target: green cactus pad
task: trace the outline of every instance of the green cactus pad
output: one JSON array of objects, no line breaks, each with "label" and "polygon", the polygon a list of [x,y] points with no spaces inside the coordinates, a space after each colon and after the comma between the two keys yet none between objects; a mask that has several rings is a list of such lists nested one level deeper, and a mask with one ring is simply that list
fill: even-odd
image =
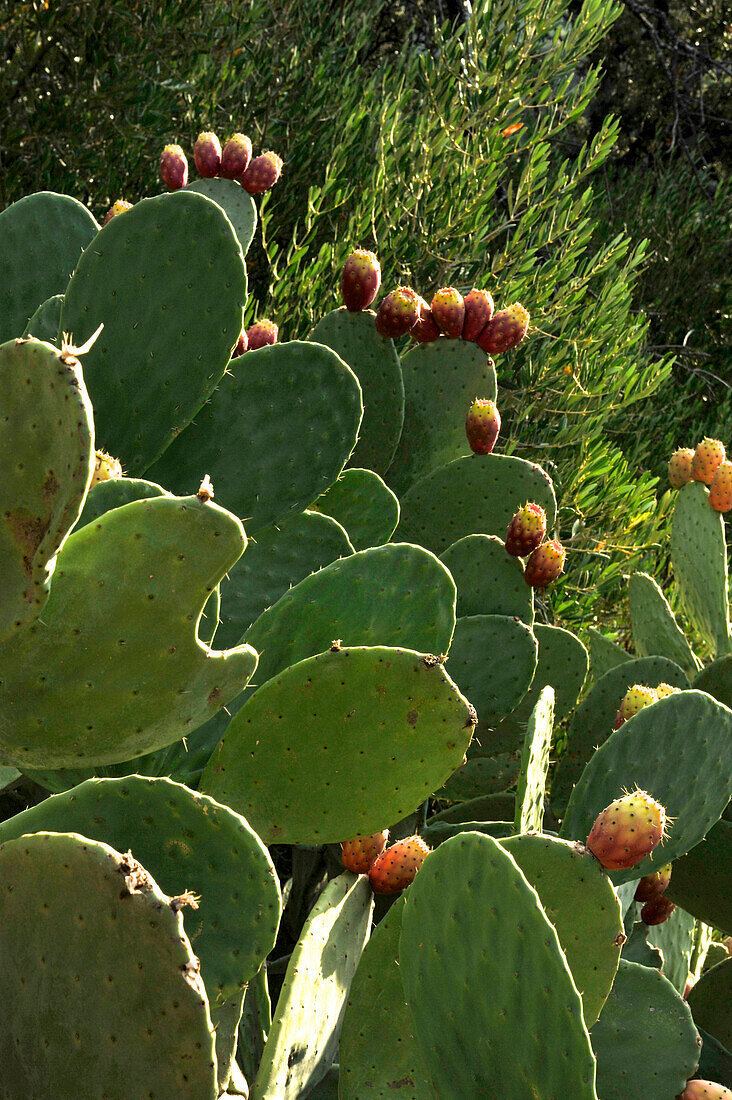
[{"label": "green cactus pad", "polygon": [[88,492],[76,529],[80,528],[97,519],[107,512],[136,500],[151,499],[155,497],[171,495],[159,485],[145,480],[121,477],[98,483]]},{"label": "green cactus pad", "polygon": [[147,475],[174,491],[190,492],[199,483],[203,473],[210,474],[218,501],[242,518],[248,533],[252,535],[291,513],[298,513],[311,504],[339,475],[354,444],[362,412],[361,391],[353,371],[329,349],[302,340],[260,348],[233,360],[217,391],[181,437],[171,445]]},{"label": "green cactus pad", "polygon": [[84,384],[80,362],[74,357],[38,340],[11,341],[0,346],[0,385],[3,395],[0,422],[0,470],[1,474],[0,535],[0,574],[3,583],[0,598],[0,640],[36,619],[47,601],[58,553],[80,513],[91,477],[94,449],[93,413]]},{"label": "green cactus pad", "polygon": [[54,796],[0,824],[0,842],[41,831],[82,833],[121,851],[131,850],[169,896],[181,895],[188,890],[200,896],[200,907],[183,909],[185,930],[201,963],[202,976],[211,1006],[242,988],[251,979],[274,945],[281,909],[277,877],[268,852],[246,821],[227,807],[167,779],[131,776],[120,779],[92,779],[64,794]]},{"label": "green cactus pad", "polygon": [[196,729],[241,691],[256,667],[256,654],[248,647],[217,654],[199,643],[195,630],[204,605],[229,566],[239,557],[247,542],[238,519],[212,503],[190,498],[161,497],[134,502],[109,512],[69,537],[60,556],[43,619],[0,645],[4,687],[0,701],[0,750],[18,767],[62,768],[114,763],[167,745]]},{"label": "green cactus pad", "polygon": [[507,554],[503,540],[493,535],[472,534],[459,539],[440,554],[440,559],[453,576],[457,587],[457,615],[463,617],[484,614],[504,615],[519,618],[532,628],[534,621],[533,589],[525,583],[522,565],[518,559]]},{"label": "green cactus pad", "polygon": [[529,883],[536,890],[545,913],[555,928],[575,983],[582,997],[584,1020],[590,1029],[597,1019],[613,983],[619,960],[623,936],[620,906],[610,881],[592,855],[582,846],[551,837],[522,835],[507,838],[501,843],[514,859]]},{"label": "green cactus pad", "polygon": [[401,518],[396,534],[399,539],[416,542],[439,554],[463,536],[476,532],[495,535],[502,538],[513,515],[527,500],[538,503],[546,510],[548,530],[553,527],[556,515],[556,501],[551,480],[541,467],[518,458],[492,454],[463,457],[440,467],[413,484],[401,500]]},{"label": "green cactus pad", "polygon": [[428,825],[438,824],[442,822],[451,823],[463,823],[468,821],[481,822],[504,822],[514,813],[515,795],[501,792],[477,797],[463,802],[457,803],[431,816],[428,821]]},{"label": "green cactus pad", "polygon": [[404,389],[400,364],[393,341],[378,334],[374,326],[374,315],[372,311],[350,312],[343,308],[333,311],[321,319],[307,338],[330,348],[355,372],[363,391],[364,413],[357,443],[349,461],[352,466],[372,469],[381,475],[389,467],[402,430],[404,414]]},{"label": "green cactus pad", "polygon": [[261,615],[246,633],[244,639],[261,654],[256,683],[263,683],[284,669],[307,657],[322,652],[337,638],[347,645],[393,645],[439,655],[448,653],[454,629],[455,585],[448,572],[433,555],[419,547],[402,544],[390,544],[359,552],[334,562],[304,580]]},{"label": "green cactus pad", "polygon": [[626,690],[634,684],[644,684],[654,687],[662,681],[685,690],[689,685],[686,675],[677,665],[663,657],[647,657],[620,662],[594,683],[592,689],[577,708],[570,723],[568,748],[559,763],[553,779],[551,798],[553,807],[559,809],[566,806],[573,787],[598,745],[602,744],[612,732],[619,707]]},{"label": "green cactus pad", "polygon": [[682,906],[700,920],[722,930],[728,935],[732,935],[732,821],[720,820],[709,831],[702,842],[698,844],[682,858],[674,862],[671,882],[666,892],[671,900]]},{"label": "green cactus pad", "polygon": [[50,342],[56,344],[58,343],[61,312],[64,294],[55,294],[40,304],[28,321],[23,332],[23,339],[32,337],[38,340]]},{"label": "green cactus pad", "polygon": [[476,397],[496,401],[497,387],[495,367],[492,360],[474,343],[446,338],[412,348],[400,359],[405,393],[404,426],[399,443],[387,476],[388,481],[400,495],[418,479],[452,460],[471,454],[465,431],[465,417]]},{"label": "green cactus pad", "polygon": [[[0,256],[2,260],[3,279],[0,285],[0,343],[21,336],[28,320],[42,303],[52,296],[64,292],[83,251],[98,232],[99,225],[89,211],[75,199],[50,192],[39,192],[23,198],[5,209],[0,215]],[[83,337],[88,337],[96,326]]]},{"label": "green cactus pad", "polygon": [[344,471],[340,476],[312,506],[313,510],[323,513],[338,521],[347,532],[354,548],[360,550],[383,544],[389,541],[399,521],[399,503],[397,498],[373,470],[351,468]]},{"label": "green cactus pad", "polygon": [[645,573],[635,573],[630,576],[629,585],[630,611],[634,645],[639,657],[662,655],[675,662],[691,677],[695,676],[701,666],[679,626],[673,613],[662,591],[654,579]]},{"label": "green cactus pad", "polygon": [[367,877],[346,872],[329,882],[309,915],[291,957],[257,1075],[251,1090],[251,1100],[298,1100],[324,1076],[337,1055],[339,1031],[351,982],[370,931],[373,897]]},{"label": "green cactus pad", "polygon": [[541,832],[543,823],[546,782],[550,760],[549,756],[552,738],[555,694],[551,686],[547,685],[542,690],[528,721],[527,730],[522,755],[521,770],[516,789],[514,826],[517,833]]},{"label": "green cactus pad", "polygon": [[626,1100],[630,1097],[641,1097],[645,1100],[669,1100],[683,1092],[698,1063],[700,1044],[689,1008],[666,979],[656,970],[621,959],[616,978],[599,1019],[592,1029],[591,1038],[597,1061],[597,1094],[604,1100]]},{"label": "green cactus pad", "polygon": [[[339,1051],[340,1065],[339,1100],[385,1100],[401,1093],[413,1100],[437,1100],[437,1095],[424,1065],[424,1060],[415,1039],[412,1018],[406,1001],[398,963],[402,913],[406,897],[403,893],[376,927],[364,950],[351,985],[342,1026]],[[391,1037],[389,1042],[383,1041],[386,1035]]]},{"label": "green cactus pad", "polygon": [[459,801],[464,801],[503,792],[516,783],[520,770],[520,757],[513,753],[504,753],[493,756],[473,756],[454,772],[436,793],[436,797]]},{"label": "green cactus pad", "polygon": [[262,1054],[271,1025],[271,1004],[267,976],[267,968],[265,963],[249,984],[245,995],[243,1011],[239,1026],[239,1041],[237,1055],[237,1062],[243,1072],[246,1079],[250,1081],[255,1078]]},{"label": "green cactus pad", "polygon": [[732,655],[726,655],[714,661],[697,675],[693,682],[694,687],[709,694],[727,706],[732,707]]},{"label": "green cactus pad", "polygon": [[330,517],[308,511],[287,517],[274,526],[261,530],[248,544],[247,551],[231,569],[222,585],[222,602],[221,621],[216,637],[217,647],[235,646],[253,622],[292,588],[333,561],[351,555],[353,548],[343,527]]},{"label": "green cactus pad", "polygon": [[513,821],[469,821],[456,822],[436,821],[424,826],[421,830],[421,836],[430,847],[437,847],[449,839],[460,834],[469,833],[477,833],[501,840],[513,835]]},{"label": "green cactus pad", "polygon": [[706,1030],[728,1050],[732,1050],[732,959],[728,958],[709,969],[692,988],[687,999],[696,1024]]},{"label": "green cactus pad", "polygon": [[[97,445],[119,459],[126,471],[135,476],[143,473],[190,421],[213,392],[224,373],[241,330],[245,297],[243,256],[232,226],[218,205],[187,189],[141,200],[121,217],[112,218],[95,238],[94,247],[84,253],[67,288],[61,316],[61,330],[72,333],[77,343],[87,340],[102,322],[105,327],[84,359],[84,377],[94,406]],[[196,484],[187,486],[190,493],[210,470],[199,467]]]},{"label": "green cactus pad", "polygon": [[679,993],[683,994],[689,974],[697,926],[695,918],[678,906],[662,924],[648,927],[647,941],[650,946],[660,951],[663,959],[661,971]]},{"label": "green cactus pad", "polygon": [[634,868],[610,872],[614,881],[619,883],[639,878],[680,857],[697,845],[719,818],[732,795],[732,773],[728,767],[732,755],[732,711],[702,692],[688,690],[662,699],[631,717],[597,749],[573,790],[562,826],[561,835],[584,842],[598,814],[624,791],[637,787],[649,793],[663,805],[672,823],[662,844]]},{"label": "green cactus pad", "polygon": [[633,655],[591,626],[588,631],[591,675],[594,681],[598,681],[605,673],[618,665],[633,659]]},{"label": "green cactus pad", "polygon": [[568,969],[557,935],[542,909],[538,897],[511,856],[491,837],[465,832],[446,841],[428,856],[406,895],[398,960],[406,997],[413,1017],[417,1042],[441,1100],[464,1100],[468,1097],[489,1096],[522,1097],[539,1096],[594,1100],[594,1060],[582,1016],[581,1000]]},{"label": "green cactus pad", "polygon": [[231,1078],[238,1041],[238,1028],[242,1016],[245,990],[239,990],[218,1004],[210,1006],[211,1017],[216,1037],[217,1085],[220,1092],[225,1092]]},{"label": "green cactus pad", "polygon": [[238,182],[220,177],[214,178],[202,178],[188,185],[187,190],[196,192],[214,201],[221,207],[228,218],[240,243],[243,255],[246,255],[254,235],[257,222],[257,209],[254,200],[241,186]]},{"label": "green cactus pad", "polygon": [[660,971],[663,965],[663,957],[660,951],[649,944],[647,937],[650,927],[639,921],[633,924],[622,949],[621,958],[626,961],[637,963],[647,967],[651,967]]},{"label": "green cactus pad", "polygon": [[334,649],[291,666],[257,690],[237,713],[202,776],[201,789],[243,813],[266,843],[324,844],[374,832],[412,812],[453,771],[463,757],[472,734],[474,713],[437,660],[408,650],[383,647]]},{"label": "green cactus pad", "polygon": [[684,610],[698,631],[719,657],[732,649],[729,618],[728,595],[727,552],[723,516],[709,507],[707,487],[693,480],[678,492],[671,525],[671,559]]},{"label": "green cactus pad", "polygon": [[180,910],[135,860],[80,835],[38,832],[0,846],[0,920],[3,932],[0,942],[0,996],[7,1009],[0,1035],[3,1098],[16,1100],[52,1095],[59,1100],[95,1096],[118,1100],[154,1095],[157,1100],[213,1100],[217,1096],[214,1036],[205,993]]},{"label": "green cactus pad", "polygon": [[697,1078],[720,1083],[732,1091],[732,1054],[712,1036],[701,1028],[697,1028],[703,1043],[699,1064],[696,1074]]}]

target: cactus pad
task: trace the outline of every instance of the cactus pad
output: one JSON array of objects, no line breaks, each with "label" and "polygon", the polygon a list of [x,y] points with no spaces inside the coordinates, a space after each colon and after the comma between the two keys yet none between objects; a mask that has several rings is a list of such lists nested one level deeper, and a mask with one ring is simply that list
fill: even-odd
[{"label": "cactus pad", "polygon": [[685,612],[718,657],[732,649],[729,618],[728,594],[727,554],[723,517],[709,506],[707,488],[699,482],[690,482],[677,493],[671,528],[671,558],[675,577]]},{"label": "cactus pad", "polygon": [[683,857],[675,861],[671,881],[666,892],[669,898],[701,920],[722,930],[728,935],[732,935],[732,821],[722,819],[717,822],[706,835],[704,840]]},{"label": "cactus pad", "polygon": [[639,657],[662,655],[675,662],[691,677],[695,676],[701,666],[699,661],[693,653],[685,636],[677,624],[674,614],[656,581],[645,573],[633,573],[630,577],[629,585],[630,611],[634,645]]},{"label": "cactus pad", "polygon": [[203,178],[188,185],[187,190],[201,194],[217,203],[223,210],[230,221],[241,246],[243,255],[246,255],[254,235],[257,222],[257,211],[255,202],[249,194],[234,180],[217,177],[215,178]]},{"label": "cactus pad", "polygon": [[387,543],[391,537],[399,520],[399,503],[397,498],[374,471],[349,467],[340,476],[312,506],[313,510],[323,513],[338,521],[346,531],[354,548],[360,550]]},{"label": "cactus pad", "polygon": [[529,718],[522,755],[521,770],[517,784],[514,827],[517,833],[541,832],[544,812],[544,802],[552,736],[554,708],[554,689],[548,684],[542,690]]},{"label": "cactus pad", "polygon": [[707,1031],[729,1050],[732,1046],[732,957],[713,966],[700,978],[688,995],[688,1003],[696,1023]]},{"label": "cactus pad", "polygon": [[459,617],[487,614],[517,617],[532,628],[534,621],[533,589],[525,583],[521,563],[506,552],[503,540],[494,535],[471,534],[459,539],[440,554],[440,559],[453,576],[457,587],[457,613]]},{"label": "cactus pad", "polygon": [[28,321],[22,334],[24,338],[32,337],[38,340],[58,344],[61,311],[63,303],[63,294],[56,294],[47,299],[39,305]]},{"label": "cactus pad", "polygon": [[505,791],[515,783],[520,772],[520,759],[515,753],[505,753],[492,756],[473,756],[457,769],[446,781],[436,794],[437,797],[460,801],[464,801]]},{"label": "cactus pad", "polygon": [[77,530],[100,517],[107,512],[137,500],[149,499],[161,496],[171,496],[162,487],[146,480],[121,477],[98,483],[89,490],[77,526]]}]

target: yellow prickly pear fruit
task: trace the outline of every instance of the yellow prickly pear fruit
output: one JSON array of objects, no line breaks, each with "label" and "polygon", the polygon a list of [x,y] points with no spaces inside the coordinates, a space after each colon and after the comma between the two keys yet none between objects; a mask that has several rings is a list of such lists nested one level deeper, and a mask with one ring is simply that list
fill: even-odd
[{"label": "yellow prickly pear fruit", "polygon": [[681,448],[674,451],[668,464],[668,476],[671,487],[678,490],[691,480],[691,470],[694,453],[693,449],[689,448]]},{"label": "yellow prickly pear fruit", "polygon": [[658,700],[657,690],[646,685],[636,685],[628,688],[621,702],[616,718],[615,725],[616,729],[642,709]]},{"label": "yellow prickly pear fruit", "polygon": [[95,466],[90,485],[90,488],[101,482],[122,477],[123,473],[120,461],[102,450],[97,450],[95,454]]},{"label": "yellow prickly pear fruit", "polygon": [[666,816],[665,808],[646,791],[636,790],[614,801],[599,814],[588,837],[586,846],[606,869],[613,870],[624,869],[634,866],[651,853],[665,836]]}]

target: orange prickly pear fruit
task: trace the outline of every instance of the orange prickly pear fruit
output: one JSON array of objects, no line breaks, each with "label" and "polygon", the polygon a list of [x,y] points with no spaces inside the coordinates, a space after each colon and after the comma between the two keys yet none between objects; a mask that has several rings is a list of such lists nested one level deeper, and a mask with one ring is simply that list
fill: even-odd
[{"label": "orange prickly pear fruit", "polygon": [[692,459],[691,468],[691,478],[705,484],[710,485],[717,470],[725,460],[726,456],[724,445],[718,440],[706,438],[697,446]]},{"label": "orange prickly pear fruit", "polygon": [[686,1088],[679,1098],[679,1100],[732,1100],[732,1091],[724,1086],[720,1084],[700,1079],[696,1079],[688,1082]]},{"label": "orange prickly pear fruit", "polygon": [[434,319],[431,308],[424,298],[418,295],[419,315],[417,322],[411,330],[409,334],[411,338],[420,343],[429,343],[439,339],[442,334]]},{"label": "orange prickly pear fruit", "polygon": [[261,194],[271,189],[280,177],[283,165],[282,157],[272,151],[268,151],[253,159],[239,179],[242,187],[250,194]]},{"label": "orange prickly pear fruit", "polygon": [[380,335],[393,338],[406,334],[418,323],[420,310],[419,298],[412,288],[401,286],[387,294],[382,301],[376,314],[375,326]]},{"label": "orange prickly pear fruit", "polygon": [[657,701],[658,697],[656,689],[645,685],[633,685],[626,690],[617,713],[614,728],[618,729],[626,721],[645,707]]},{"label": "orange prickly pear fruit", "polygon": [[709,489],[709,505],[716,511],[723,513],[732,510],[732,461],[723,461],[716,470],[712,478]]},{"label": "orange prickly pear fruit", "polygon": [[349,870],[358,874],[367,874],[375,861],[385,849],[388,837],[388,829],[368,836],[360,836],[341,843],[341,855],[344,866]]},{"label": "orange prickly pear fruit", "polygon": [[491,294],[484,290],[473,289],[464,297],[465,317],[462,335],[463,340],[471,342],[477,342],[480,335],[493,316],[494,312],[494,303]]},{"label": "orange prickly pear fruit", "polygon": [[373,252],[363,249],[355,249],[347,259],[342,272],[341,283],[342,297],[347,310],[351,312],[359,312],[371,305],[381,285],[381,269],[378,259]]},{"label": "orange prickly pear fruit", "polygon": [[524,578],[529,587],[542,588],[558,578],[563,571],[566,555],[566,551],[557,540],[549,540],[539,545],[529,556],[526,562],[524,573]]},{"label": "orange prickly pear fruit", "polygon": [[222,153],[220,142],[216,134],[212,132],[202,132],[198,137],[194,146],[194,162],[199,175],[204,178],[214,178],[219,175]]},{"label": "orange prickly pear fruit", "polygon": [[527,310],[518,302],[503,310],[496,312],[482,331],[477,341],[479,347],[489,355],[502,353],[518,345],[525,337],[528,327],[530,316]]},{"label": "orange prickly pear fruit", "polygon": [[540,546],[546,535],[546,515],[544,509],[538,504],[529,502],[517,511],[513,517],[507,529],[505,547],[508,554],[515,557],[524,557]]},{"label": "orange prickly pear fruit", "polygon": [[501,425],[501,416],[494,401],[476,398],[468,411],[466,418],[466,432],[468,443],[474,453],[484,455],[492,452],[499,434]]},{"label": "orange prickly pear fruit", "polygon": [[165,186],[171,191],[186,187],[188,180],[188,163],[184,152],[180,145],[170,144],[165,146],[160,158],[159,169],[161,179]]},{"label": "orange prickly pear fruit", "polygon": [[614,801],[599,814],[589,834],[586,846],[606,869],[613,870],[630,868],[640,862],[655,849],[665,836],[666,817],[665,808],[648,793],[640,790],[635,790]]},{"label": "orange prickly pear fruit", "polygon": [[268,319],[262,319],[251,326],[246,331],[248,350],[254,350],[277,343],[279,332],[278,325]]},{"label": "orange prickly pear fruit", "polygon": [[219,171],[222,177],[235,180],[240,179],[250,163],[252,154],[252,144],[250,139],[247,135],[237,132],[227,141],[222,151]]},{"label": "orange prickly pear fruit", "polygon": [[106,214],[103,223],[104,226],[114,217],[132,208],[133,204],[123,199],[118,199],[109,209]]},{"label": "orange prickly pear fruit", "polygon": [[672,865],[670,862],[656,872],[642,877],[638,883],[634,897],[634,901],[646,903],[662,895],[665,891],[671,879]]},{"label": "orange prickly pear fruit", "polygon": [[449,338],[457,338],[461,336],[464,324],[465,312],[464,299],[458,290],[453,287],[446,287],[438,290],[433,297],[431,307],[432,316],[438,328]]},{"label": "orange prickly pear fruit", "polygon": [[679,489],[689,482],[692,476],[691,470],[694,453],[693,449],[689,448],[681,448],[674,451],[668,464],[668,476],[671,487],[675,489]]},{"label": "orange prickly pear fruit", "polygon": [[372,888],[375,893],[390,894],[397,893],[410,885],[430,851],[429,847],[419,836],[415,835],[397,842],[379,855],[368,872]]}]

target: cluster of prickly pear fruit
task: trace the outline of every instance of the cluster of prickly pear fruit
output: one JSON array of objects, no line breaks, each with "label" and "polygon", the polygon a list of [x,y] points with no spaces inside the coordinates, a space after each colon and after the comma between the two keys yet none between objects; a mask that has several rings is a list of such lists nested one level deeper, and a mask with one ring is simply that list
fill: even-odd
[{"label": "cluster of prickly pear fruit", "polygon": [[505,549],[510,556],[527,559],[524,566],[524,579],[531,588],[544,588],[559,577],[563,571],[567,552],[557,540],[546,540],[547,523],[546,514],[542,506],[534,502],[528,502],[513,515],[507,529],[505,539]]},{"label": "cluster of prickly pear fruit", "polygon": [[[250,194],[261,194],[271,189],[279,180],[283,165],[282,157],[270,150],[252,158],[252,141],[247,135],[237,132],[230,137],[222,148],[219,138],[212,132],[202,132],[196,140],[193,153],[195,166],[200,176],[206,179],[219,177],[236,181]],[[168,144],[160,156],[159,169],[160,177],[167,190],[173,191],[186,187],[188,183],[188,160],[182,147],[177,144]]]},{"label": "cluster of prickly pear fruit", "polygon": [[372,835],[359,837],[341,843],[341,856],[344,867],[355,873],[368,875],[371,886],[375,894],[396,894],[407,888],[412,882],[430,851],[429,847],[418,834],[399,840],[387,847],[388,829]]},{"label": "cluster of prickly pear fruit", "polygon": [[680,448],[673,453],[668,465],[668,477],[672,488],[679,489],[693,480],[708,487],[708,501],[711,508],[718,512],[725,513],[732,510],[732,463],[727,459],[724,444],[717,439],[705,438],[698,445],[695,450],[688,448]]}]

